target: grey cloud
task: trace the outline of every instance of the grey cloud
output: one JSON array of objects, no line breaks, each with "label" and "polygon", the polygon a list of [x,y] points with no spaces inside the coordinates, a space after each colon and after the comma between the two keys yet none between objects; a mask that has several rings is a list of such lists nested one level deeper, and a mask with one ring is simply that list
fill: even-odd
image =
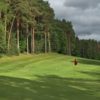
[{"label": "grey cloud", "polygon": [[100,0],[66,0],[65,2],[65,6],[66,6],[74,7],[84,9],[90,8],[94,8],[98,6],[100,2]]}]

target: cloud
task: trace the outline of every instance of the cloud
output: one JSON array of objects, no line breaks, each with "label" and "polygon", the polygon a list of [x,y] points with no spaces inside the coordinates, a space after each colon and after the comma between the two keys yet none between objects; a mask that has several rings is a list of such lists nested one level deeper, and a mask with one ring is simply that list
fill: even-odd
[{"label": "cloud", "polygon": [[100,40],[100,34],[91,34],[87,35],[79,35],[78,37],[81,39],[94,39],[98,41]]},{"label": "cloud", "polygon": [[56,17],[60,19],[61,19],[65,18],[64,19],[72,21],[76,34],[81,38],[86,38],[87,40],[87,36],[88,37],[93,39],[94,36],[94,39],[100,40],[100,0],[48,0],[50,4],[50,6],[54,9]]},{"label": "cloud", "polygon": [[83,9],[94,8],[98,6],[100,2],[100,0],[65,0],[65,5],[68,7],[72,7],[79,8]]}]

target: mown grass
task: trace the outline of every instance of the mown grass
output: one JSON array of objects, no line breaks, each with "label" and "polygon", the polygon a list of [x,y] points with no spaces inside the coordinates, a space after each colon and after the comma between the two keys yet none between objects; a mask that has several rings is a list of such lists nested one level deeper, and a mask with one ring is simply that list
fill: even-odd
[{"label": "mown grass", "polygon": [[77,58],[79,62],[80,63],[76,66],[74,66],[72,62],[74,58],[75,57],[64,56],[66,55],[52,54],[40,54],[38,55],[24,55],[9,57],[4,57],[0,59],[0,100],[100,100],[100,61],[89,60],[85,59]]}]

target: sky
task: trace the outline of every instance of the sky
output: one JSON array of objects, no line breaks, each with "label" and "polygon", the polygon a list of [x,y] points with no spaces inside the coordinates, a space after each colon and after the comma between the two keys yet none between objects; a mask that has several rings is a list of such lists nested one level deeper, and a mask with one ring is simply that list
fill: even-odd
[{"label": "sky", "polygon": [[72,21],[75,32],[77,36],[81,39],[92,39],[99,40],[100,42],[100,0],[44,0],[47,1],[51,4],[50,5],[54,10],[56,17],[56,18],[61,19],[66,19],[68,21]]}]

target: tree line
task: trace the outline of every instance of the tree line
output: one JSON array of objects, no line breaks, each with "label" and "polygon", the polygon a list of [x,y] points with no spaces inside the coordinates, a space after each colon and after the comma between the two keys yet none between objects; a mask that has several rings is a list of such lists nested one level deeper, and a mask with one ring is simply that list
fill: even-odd
[{"label": "tree line", "polygon": [[[96,59],[98,59],[100,58],[100,54],[96,52],[98,51],[99,53],[100,47],[100,43],[97,42],[92,40],[87,40],[89,41],[83,40],[79,40],[75,35],[75,31],[74,31],[72,23],[70,21],[62,20],[55,19],[55,15],[53,9],[50,7],[48,2],[41,0],[0,0],[0,54],[4,54],[11,55],[15,54],[19,55],[21,53],[33,53],[31,54],[38,53],[42,53],[55,52],[65,54],[78,56]],[[94,53],[95,50],[95,55],[91,55]],[[94,50],[93,52],[93,48],[95,48]],[[86,49],[87,47],[88,49],[88,50]]]},{"label": "tree line", "polygon": [[79,40],[77,37],[76,39],[75,45],[74,54],[73,55],[86,58],[92,59],[96,59],[100,60],[100,42],[98,42],[95,40],[90,40],[92,39],[86,40]]}]

